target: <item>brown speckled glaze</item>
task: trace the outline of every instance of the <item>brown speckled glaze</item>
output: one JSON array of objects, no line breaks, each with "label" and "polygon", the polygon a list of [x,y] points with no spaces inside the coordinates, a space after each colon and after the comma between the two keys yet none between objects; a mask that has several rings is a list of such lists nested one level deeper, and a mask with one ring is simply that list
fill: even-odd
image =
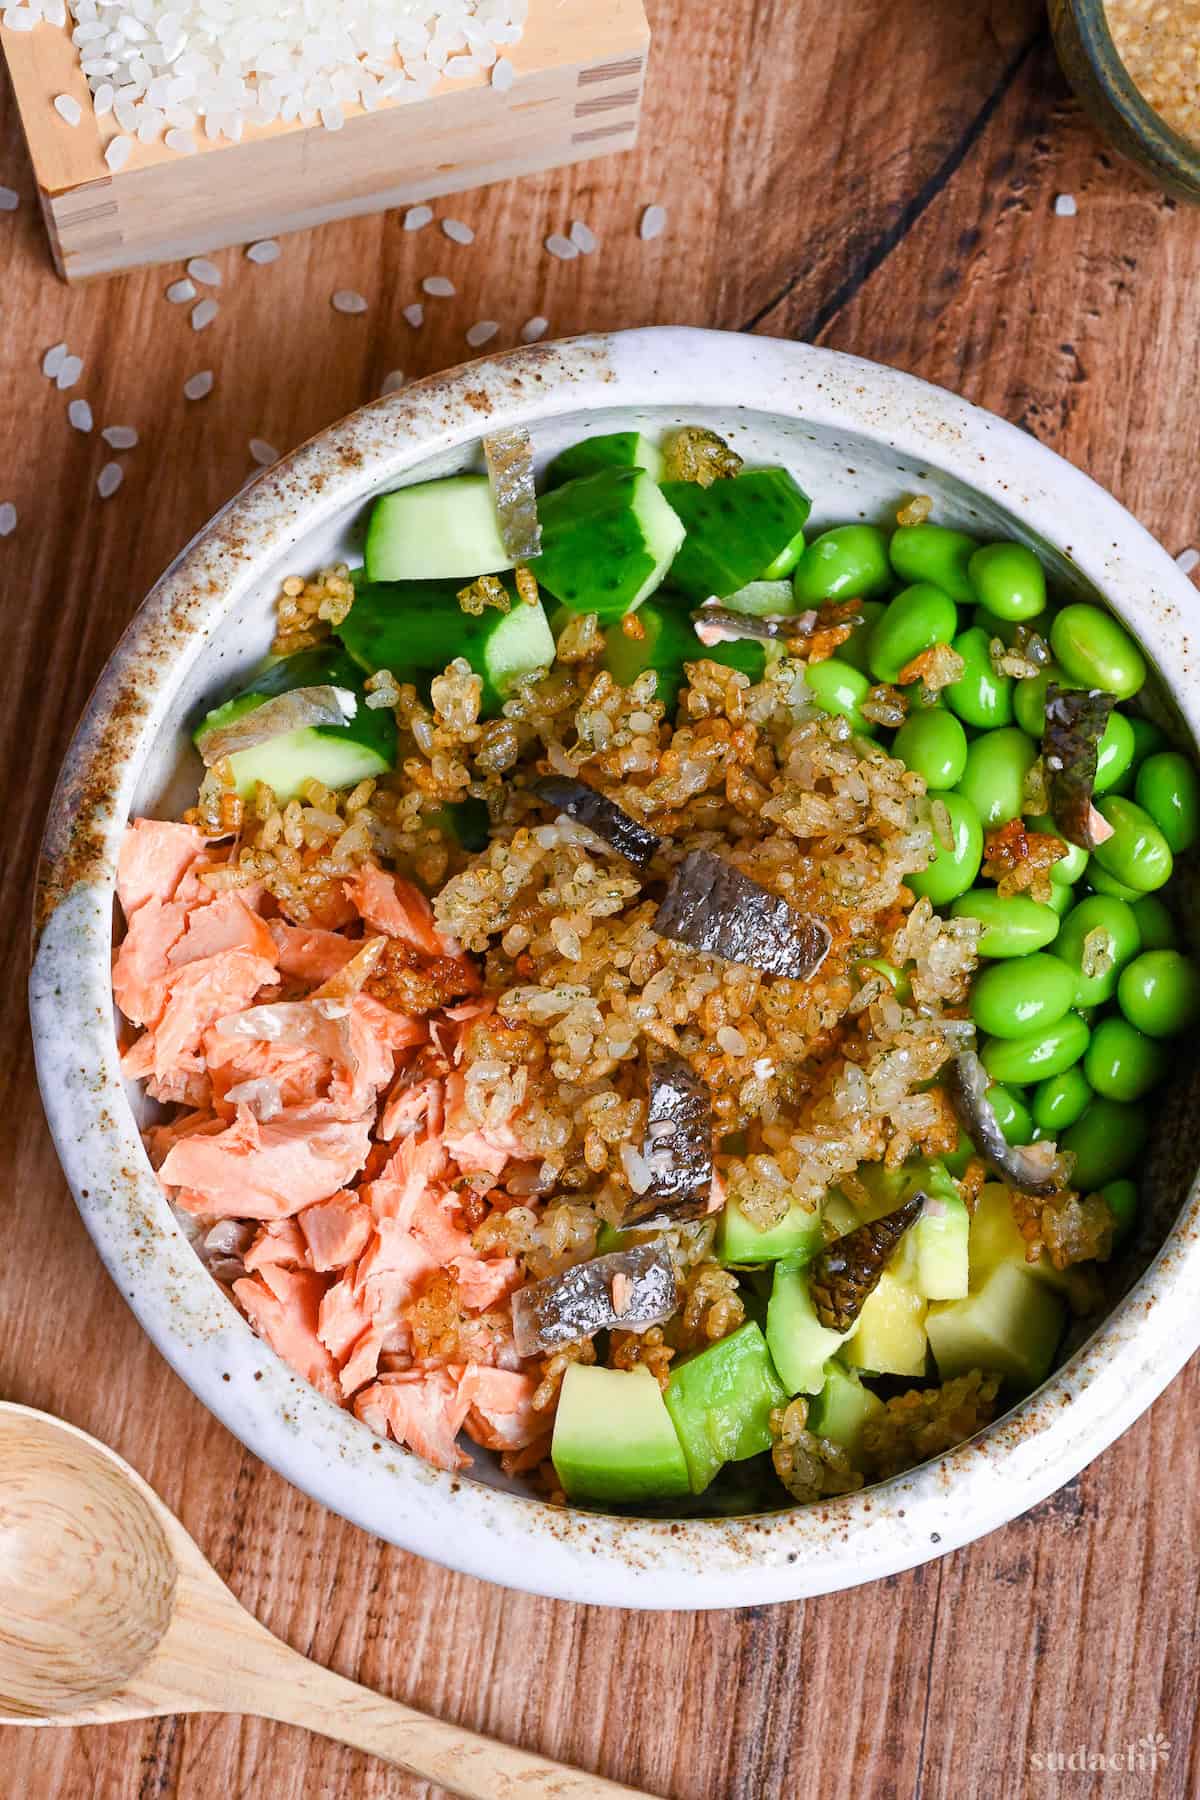
[{"label": "brown speckled glaze", "polygon": [[506,1584],[573,1599],[651,1607],[719,1606],[796,1598],[889,1574],[955,1547],[1032,1505],[1069,1479],[1145,1408],[1200,1342],[1200,1206],[1195,1189],[1194,1082],[1181,1078],[1160,1114],[1145,1172],[1150,1198],[1120,1299],[1043,1388],[977,1439],[903,1477],[820,1506],[740,1519],[645,1520],[553,1509],[505,1480],[482,1453],[471,1476],[446,1476],[377,1437],[298,1380],[257,1339],[203,1270],[171,1213],[141,1147],[134,1102],[120,1081],[109,975],[116,848],[130,809],[153,807],[185,755],[184,723],[199,694],[215,694],[266,648],[269,593],[282,572],[311,569],[375,490],[468,464],[487,425],[530,425],[542,457],[585,431],[712,422],[749,456],[783,458],[838,516],[878,517],[899,491],[934,494],[939,518],[979,533],[1013,533],[1037,547],[1062,585],[1103,596],[1138,634],[1160,675],[1157,710],[1180,739],[1200,737],[1200,687],[1191,632],[1196,593],[1165,553],[1103,490],[1022,433],[952,396],[890,369],[800,345],[690,330],[649,330],[540,346],[481,360],[374,403],[265,472],[196,538],[146,600],[101,677],[64,765],[48,823],[37,893],[31,1003],[43,1096],[56,1143],[83,1217],[119,1287],[161,1350],[208,1406],[253,1450],[325,1504],[405,1548]]}]

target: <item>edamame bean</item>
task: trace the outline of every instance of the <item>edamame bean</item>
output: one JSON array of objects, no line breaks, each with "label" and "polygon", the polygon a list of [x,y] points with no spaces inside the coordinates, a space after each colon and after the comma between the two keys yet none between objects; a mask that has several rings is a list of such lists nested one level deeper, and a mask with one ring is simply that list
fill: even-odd
[{"label": "edamame bean", "polygon": [[1012,647],[1016,641],[1018,627],[1017,623],[1003,619],[994,614],[985,606],[978,605],[974,608],[971,618],[971,625],[984,631],[990,640],[998,638],[1007,647]]},{"label": "edamame bean", "polygon": [[962,676],[944,690],[946,704],[965,724],[984,730],[1009,725],[1013,717],[1013,690],[1016,685],[1010,677],[997,675],[991,666],[988,635],[976,625],[956,636],[952,647],[962,658],[965,666]]},{"label": "edamame bean", "polygon": [[863,673],[867,673],[867,657],[870,637],[873,627],[886,610],[885,602],[868,600],[862,603],[858,616],[861,622],[854,626],[848,639],[838,647],[838,659]]},{"label": "edamame bean", "polygon": [[1115,710],[1110,715],[1104,732],[1097,747],[1097,766],[1094,781],[1094,793],[1100,794],[1111,790],[1131,768],[1135,744],[1133,728],[1127,716]]},{"label": "edamame bean", "polygon": [[1074,891],[1070,887],[1060,884],[1055,884],[1052,879],[1049,898],[1046,904],[1061,918],[1070,910],[1075,901]]},{"label": "edamame bean", "polygon": [[1044,948],[1054,940],[1059,931],[1059,920],[1052,907],[1042,904],[1023,894],[1002,897],[994,888],[974,888],[953,903],[951,910],[952,916],[976,918],[983,927],[977,942],[979,956],[995,959],[1020,958]]},{"label": "edamame bean", "polygon": [[959,720],[945,708],[937,707],[910,715],[898,731],[892,745],[892,754],[900,759],[908,769],[922,776],[929,790],[952,789],[962,777],[966,764],[968,747],[965,732]]},{"label": "edamame bean", "polygon": [[1044,729],[1044,718],[1047,688],[1053,682],[1062,687],[1071,688],[1078,684],[1069,681],[1062,670],[1055,664],[1049,664],[1035,676],[1023,678],[1013,683],[1012,705],[1016,722],[1033,737],[1040,742]]},{"label": "edamame bean", "polygon": [[1177,946],[1178,938],[1174,920],[1166,906],[1157,896],[1147,895],[1130,903],[1139,928],[1142,951],[1173,948]]},{"label": "edamame bean", "polygon": [[1139,691],[1146,678],[1145,661],[1135,642],[1111,614],[1096,606],[1077,603],[1064,607],[1052,622],[1050,640],[1054,655],[1069,679],[1088,687],[1099,687],[1126,700]]},{"label": "edamame bean", "polygon": [[786,578],[792,574],[805,548],[806,541],[804,531],[800,530],[761,573],[760,580],[777,580]]},{"label": "edamame bean", "polygon": [[993,1081],[1023,1085],[1040,1082],[1078,1063],[1085,1053],[1089,1037],[1088,1026],[1078,1014],[1071,1012],[1054,1024],[1018,1037],[989,1039],[982,1049],[981,1058],[986,1071]]},{"label": "edamame bean", "polygon": [[1076,1122],[1083,1114],[1093,1097],[1093,1091],[1080,1067],[1076,1065],[1038,1085],[1033,1094],[1032,1115],[1036,1127],[1050,1137],[1056,1137]]},{"label": "edamame bean", "polygon": [[1094,861],[1089,861],[1087,885],[1097,893],[1132,903],[1139,898],[1139,890],[1119,881],[1097,865]]},{"label": "edamame bean", "polygon": [[1014,542],[998,542],[984,546],[972,556],[969,566],[969,578],[979,601],[998,617],[1010,621],[1023,621],[1035,617],[1045,609],[1046,589],[1044,571],[1036,555],[1025,546]]},{"label": "edamame bean", "polygon": [[1022,810],[1025,777],[1038,755],[1037,746],[1025,733],[1013,726],[983,733],[969,745],[965,768],[956,790],[972,802],[985,829],[989,830],[1018,817]]},{"label": "edamame bean", "polygon": [[877,681],[895,683],[902,669],[923,651],[940,643],[951,644],[957,629],[957,612],[953,601],[939,589],[928,584],[916,584],[905,589],[891,601],[872,631],[868,654],[868,669]]},{"label": "edamame bean", "polygon": [[1097,803],[1097,810],[1113,828],[1113,834],[1094,850],[1093,857],[1096,864],[1115,879],[1141,892],[1152,891],[1162,886],[1171,876],[1173,861],[1170,846],[1157,825],[1143,807],[1123,796],[1109,794]]},{"label": "edamame bean", "polygon": [[[1053,954],[1068,966],[1076,978],[1075,1001],[1078,1007],[1094,1006],[1109,1000],[1116,991],[1121,970],[1138,955],[1141,944],[1136,918],[1127,902],[1107,895],[1094,895],[1081,900],[1065,918],[1053,947]],[[1089,967],[1098,972],[1084,974],[1085,953]],[[1103,933],[1103,939],[1097,941],[1095,933]]]},{"label": "edamame bean", "polygon": [[947,527],[927,524],[897,528],[892,535],[889,550],[892,567],[904,583],[929,583],[939,588],[956,601],[969,604],[975,596],[967,573],[969,561],[979,546],[977,539]]},{"label": "edamame bean", "polygon": [[1097,1191],[1123,1174],[1137,1162],[1146,1141],[1147,1123],[1144,1109],[1138,1104],[1097,1097],[1077,1123],[1063,1135],[1058,1148],[1076,1157],[1072,1185],[1084,1194]]},{"label": "edamame bean", "polygon": [[1147,757],[1169,747],[1166,737],[1162,730],[1150,720],[1139,715],[1130,715],[1130,723],[1134,733],[1135,747],[1133,761],[1134,770],[1138,769]]},{"label": "edamame bean", "polygon": [[1029,828],[1038,833],[1057,837],[1066,850],[1066,855],[1051,866],[1050,873],[1051,882],[1069,887],[1081,878],[1088,864],[1088,853],[1079,846],[1069,843],[1058,830],[1051,815],[1040,815],[1029,818]]},{"label": "edamame bean", "polygon": [[951,847],[947,848],[934,834],[934,852],[926,869],[905,877],[906,885],[919,897],[928,897],[934,906],[947,905],[973,885],[982,863],[983,831],[978,815],[970,801],[960,793],[949,791],[937,796],[949,814]]},{"label": "edamame bean", "polygon": [[1084,1057],[1084,1073],[1094,1090],[1103,1097],[1126,1102],[1140,1099],[1164,1078],[1169,1066],[1169,1054],[1162,1044],[1136,1030],[1127,1020],[1118,1016],[1110,1016],[1100,1021],[1096,1026]]},{"label": "edamame bean", "polygon": [[1135,1224],[1138,1208],[1138,1193],[1134,1181],[1123,1179],[1108,1184],[1101,1188],[1100,1192],[1114,1218],[1113,1250],[1118,1250],[1128,1238]]},{"label": "edamame bean", "polygon": [[992,1084],[986,1090],[985,1097],[991,1106],[998,1125],[1007,1142],[1012,1145],[1026,1145],[1032,1140],[1033,1122],[1029,1112],[1021,1100],[1002,1085]]},{"label": "edamame bean", "polygon": [[869,677],[838,658],[829,658],[822,662],[808,665],[805,681],[822,711],[847,718],[854,730],[869,736],[873,728],[871,722],[863,717],[859,707],[871,688]]},{"label": "edamame bean", "polygon": [[1135,789],[1136,799],[1156,824],[1173,853],[1185,851],[1194,843],[1200,829],[1200,785],[1194,765],[1188,757],[1176,751],[1164,751],[1149,755],[1138,770]]},{"label": "edamame bean", "polygon": [[995,963],[975,976],[969,999],[969,1012],[980,1030],[996,1038],[1016,1039],[1052,1026],[1069,1013],[1075,996],[1076,978],[1072,969],[1058,957],[1039,952],[1022,957]]},{"label": "edamame bean", "polygon": [[1200,1016],[1200,970],[1191,960],[1174,949],[1147,951],[1130,962],[1120,975],[1117,991],[1119,1005],[1127,1020],[1138,1030],[1153,1038],[1172,1037],[1184,1031]]},{"label": "edamame bean", "polygon": [[892,581],[886,536],[877,527],[865,524],[848,524],[825,531],[807,545],[796,564],[793,581],[795,595],[800,608],[831,599],[853,597],[870,598],[885,592]]}]

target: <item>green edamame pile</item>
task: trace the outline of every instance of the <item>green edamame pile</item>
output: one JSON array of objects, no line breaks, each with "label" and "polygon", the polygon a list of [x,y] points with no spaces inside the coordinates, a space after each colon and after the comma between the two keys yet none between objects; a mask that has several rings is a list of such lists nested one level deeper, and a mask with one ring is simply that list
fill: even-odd
[{"label": "green edamame pile", "polygon": [[[1170,896],[1175,863],[1200,837],[1200,784],[1195,761],[1135,708],[1149,673],[1142,653],[1126,629],[1098,603],[1055,599],[1035,552],[1015,541],[988,542],[929,521],[902,523],[892,532],[864,524],[835,528],[810,541],[795,570],[796,598],[803,606],[863,596],[863,621],[850,642],[808,674],[816,702],[877,738],[925,783],[935,840],[929,867],[909,878],[912,889],[942,911],[979,920],[979,964],[969,999],[996,1122],[1013,1146],[1051,1137],[1075,1158],[1074,1186],[1084,1194],[1104,1189],[1121,1240],[1132,1229],[1137,1190],[1130,1180],[1148,1135],[1146,1100],[1170,1070],[1173,1040],[1200,1020],[1200,966],[1183,950]],[[1114,697],[1095,751],[1092,851],[1068,841],[1050,813],[1041,739],[1050,684]],[[906,715],[894,732],[882,720],[894,721],[897,687]]]}]

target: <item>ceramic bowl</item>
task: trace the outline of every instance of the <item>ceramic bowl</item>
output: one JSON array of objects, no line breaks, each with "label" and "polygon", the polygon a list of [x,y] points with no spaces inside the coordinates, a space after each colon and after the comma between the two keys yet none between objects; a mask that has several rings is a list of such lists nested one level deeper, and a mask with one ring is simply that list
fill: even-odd
[{"label": "ceramic bowl", "polygon": [[[183,723],[266,651],[279,580],[347,554],[365,503],[376,490],[470,465],[486,429],[527,425],[543,460],[585,432],[709,423],[749,459],[786,462],[815,499],[815,526],[852,516],[884,520],[904,493],[931,493],[940,519],[983,535],[1010,534],[1033,545],[1065,588],[1102,595],[1138,635],[1161,677],[1160,700],[1182,742],[1200,735],[1200,681],[1191,634],[1196,593],[1168,556],[1112,497],[1021,431],[949,394],[888,368],[804,345],[692,330],[658,328],[530,348],[476,362],[368,406],[263,474],[195,539],[146,600],[107,666],[63,766],[47,829],[37,905],[32,1009],[42,1093],[57,1148],[84,1220],[120,1291],[177,1373],[246,1446],[319,1501],[400,1547],[496,1582],[567,1599],[639,1607],[698,1608],[778,1601],[854,1585],[923,1562],[1008,1520],[1069,1480],[1152,1401],[1200,1342],[1200,1248],[1193,1150],[1180,1122],[1161,1127],[1147,1173],[1153,1195],[1137,1277],[1115,1309],[1040,1390],[976,1439],[901,1478],[823,1505],[737,1519],[645,1520],[550,1508],[483,1461],[472,1475],[448,1476],[378,1437],[303,1384],[257,1339],[205,1271],[175,1222],[140,1144],[139,1097],[120,1082],[110,982],[115,856],[125,820],[147,810],[170,816],[193,798],[196,773]],[[1188,1118],[1188,1095],[1175,1098],[1176,1121]]]}]

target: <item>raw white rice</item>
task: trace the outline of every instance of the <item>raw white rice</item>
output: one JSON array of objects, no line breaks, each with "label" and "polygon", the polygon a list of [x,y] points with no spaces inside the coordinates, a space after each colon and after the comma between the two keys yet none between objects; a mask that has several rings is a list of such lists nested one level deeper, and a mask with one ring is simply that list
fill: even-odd
[{"label": "raw white rice", "polygon": [[57,370],[55,379],[57,388],[61,391],[65,391],[73,386],[82,372],[83,364],[81,357],[67,354],[62,360]]},{"label": "raw white rice", "polygon": [[481,347],[495,337],[499,331],[500,327],[498,321],[488,320],[481,320],[472,325],[465,334],[465,338],[468,345],[473,348]]},{"label": "raw white rice", "polygon": [[264,239],[251,244],[247,249],[245,253],[248,260],[257,265],[267,265],[278,259],[281,253],[281,247],[275,239]]},{"label": "raw white rice", "polygon": [[424,309],[422,303],[413,303],[403,308],[403,315],[407,323],[414,329],[420,328],[424,322]]},{"label": "raw white rice", "polygon": [[181,304],[190,302],[195,299],[197,291],[191,280],[184,278],[171,283],[166,290],[166,299],[173,304]]},{"label": "raw white rice", "polygon": [[190,133],[181,129],[174,128],[165,132],[164,143],[167,148],[178,154],[191,154],[195,149],[195,141]]},{"label": "raw white rice", "polygon": [[455,295],[456,289],[452,281],[442,276],[430,276],[421,281],[424,292],[432,297],[443,298],[449,298]]},{"label": "raw white rice", "polygon": [[1180,552],[1175,559],[1177,565],[1185,575],[1190,575],[1200,564],[1200,551],[1193,547],[1189,547]]},{"label": "raw white rice", "polygon": [[409,208],[404,215],[403,228],[406,232],[410,232],[420,230],[431,222],[434,216],[432,207],[424,204],[419,204]]},{"label": "raw white rice", "polygon": [[72,96],[60,93],[53,101],[55,111],[69,126],[76,127],[80,124],[82,117],[82,109],[78,101]]},{"label": "raw white rice", "polygon": [[520,333],[521,340],[527,344],[534,343],[543,337],[549,328],[549,322],[544,316],[536,315],[526,321],[522,327]]},{"label": "raw white rice", "polygon": [[491,71],[491,85],[499,91],[508,91],[513,85],[515,77],[515,69],[511,60],[506,57],[501,57],[494,64]]},{"label": "raw white rice", "polygon": [[473,229],[468,225],[456,219],[444,219],[441,223],[441,228],[445,236],[455,243],[466,245],[473,243],[475,236]]},{"label": "raw white rice", "polygon": [[644,242],[662,236],[667,220],[666,208],[658,204],[651,204],[644,207],[639,224],[639,236]]},{"label": "raw white rice", "polygon": [[124,478],[124,472],[120,464],[110,460],[101,470],[97,480],[97,491],[101,499],[106,499],[112,496],[121,485]]},{"label": "raw white rice", "polygon": [[117,136],[105,147],[104,158],[110,171],[116,173],[126,165],[133,148],[133,140],[127,136]]},{"label": "raw white rice", "polygon": [[193,330],[200,331],[210,325],[217,316],[219,311],[219,304],[213,299],[204,299],[194,307],[190,316]]},{"label": "raw white rice", "polygon": [[1055,215],[1061,217],[1072,217],[1077,215],[1077,204],[1075,198],[1072,194],[1061,194],[1055,197],[1054,208]]},{"label": "raw white rice", "polygon": [[269,466],[279,460],[279,452],[268,441],[256,437],[249,440],[249,448],[250,454],[255,463],[262,467]]},{"label": "raw white rice", "polygon": [[46,351],[43,357],[41,366],[43,375],[50,379],[54,379],[58,374],[68,354],[67,343],[63,341],[56,344]]},{"label": "raw white rice", "polygon": [[210,286],[220,286],[222,282],[222,274],[218,267],[209,259],[202,257],[193,257],[186,265],[187,275],[195,282]]},{"label": "raw white rice", "polygon": [[16,191],[4,185],[0,185],[0,212],[13,212],[20,206],[20,196]]},{"label": "raw white rice", "polygon": [[552,256],[565,261],[575,259],[579,254],[579,248],[571,239],[560,233],[552,233],[544,239],[545,248]]},{"label": "raw white rice", "polygon": [[212,391],[214,384],[214,375],[212,370],[202,370],[193,375],[185,382],[183,390],[185,397],[190,401],[195,401],[207,397]]},{"label": "raw white rice", "polygon": [[114,425],[103,428],[101,436],[110,447],[116,450],[127,450],[136,447],[139,441],[137,429],[129,426]]},{"label": "raw white rice", "polygon": [[94,423],[92,408],[86,399],[79,398],[71,401],[67,409],[69,422],[74,429],[86,434],[92,431]]},{"label": "raw white rice", "polygon": [[409,378],[403,370],[396,369],[386,375],[380,389],[380,396],[385,397],[402,389],[408,384]]},{"label": "raw white rice", "polygon": [[354,290],[340,288],[331,297],[331,304],[334,310],[344,315],[358,315],[368,311],[368,302],[363,295]]},{"label": "raw white rice", "polygon": [[0,537],[7,537],[15,530],[18,522],[18,515],[16,507],[10,502],[0,503]]},{"label": "raw white rice", "polygon": [[581,254],[591,254],[597,249],[599,241],[596,235],[584,221],[575,220],[571,223],[569,232],[570,240]]}]

